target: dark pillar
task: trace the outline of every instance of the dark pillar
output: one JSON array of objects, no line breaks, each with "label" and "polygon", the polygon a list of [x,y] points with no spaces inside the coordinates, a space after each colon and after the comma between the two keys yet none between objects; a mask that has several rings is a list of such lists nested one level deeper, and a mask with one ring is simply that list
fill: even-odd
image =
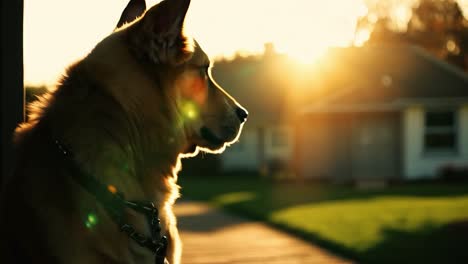
[{"label": "dark pillar", "polygon": [[23,121],[24,115],[24,99],[23,76],[23,0],[2,0],[1,13],[1,56],[2,60],[1,77],[1,124],[2,172],[0,179],[1,184],[11,171],[14,154],[12,148],[12,132],[19,122]]}]

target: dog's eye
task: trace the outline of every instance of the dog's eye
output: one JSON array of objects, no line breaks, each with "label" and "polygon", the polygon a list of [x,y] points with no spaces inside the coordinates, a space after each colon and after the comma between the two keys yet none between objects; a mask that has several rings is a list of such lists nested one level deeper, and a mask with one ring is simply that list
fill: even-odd
[{"label": "dog's eye", "polygon": [[209,65],[205,65],[200,67],[199,68],[199,73],[200,77],[205,78],[208,76]]}]

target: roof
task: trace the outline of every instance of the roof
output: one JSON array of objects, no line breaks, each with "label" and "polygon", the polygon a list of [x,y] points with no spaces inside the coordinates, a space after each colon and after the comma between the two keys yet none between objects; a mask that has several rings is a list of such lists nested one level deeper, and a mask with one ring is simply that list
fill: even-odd
[{"label": "roof", "polygon": [[333,49],[318,63],[309,67],[299,65],[285,56],[275,53],[267,53],[263,56],[254,56],[226,61],[216,62],[213,71],[214,79],[230,94],[250,112],[248,125],[278,124],[289,120],[298,112],[363,111],[391,111],[415,102],[422,104],[454,104],[468,101],[468,75],[457,68],[436,58],[419,48],[407,45],[394,45],[376,44],[362,47],[342,48]]},{"label": "roof", "polygon": [[418,47],[406,45],[384,45],[380,44],[354,48],[338,49],[331,51],[329,55],[334,62],[331,75],[326,78],[334,78],[333,73],[345,76],[338,82],[330,82],[337,87],[328,87],[332,92],[304,108],[303,113],[317,112],[352,111],[384,111],[400,109],[409,104],[451,105],[463,102],[468,102],[468,74],[449,64],[434,57]]},{"label": "roof", "polygon": [[245,125],[253,124],[257,125],[277,123],[287,118],[289,109],[287,99],[289,82],[288,78],[283,78],[282,71],[286,58],[282,56],[273,56],[271,57],[254,57],[242,58],[232,61],[217,62],[213,68],[213,76],[216,82],[239,102],[243,106],[249,111],[249,122]]}]

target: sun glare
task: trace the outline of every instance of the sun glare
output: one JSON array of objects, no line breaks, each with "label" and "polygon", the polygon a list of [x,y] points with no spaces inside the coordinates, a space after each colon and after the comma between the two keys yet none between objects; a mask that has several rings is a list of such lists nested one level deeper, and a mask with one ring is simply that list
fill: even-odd
[{"label": "sun glare", "polygon": [[298,43],[300,45],[294,45],[294,44],[287,46],[288,45],[283,46],[279,45],[277,49],[280,53],[286,53],[289,57],[302,64],[311,64],[315,62],[322,56],[327,52],[328,46],[326,45],[322,45],[318,44],[314,45],[307,44],[301,45]]},{"label": "sun glare", "polygon": [[[367,8],[362,0],[331,0],[323,1],[295,0],[294,4],[276,0],[270,1],[252,0],[225,1],[219,0],[217,1],[206,1],[194,2],[188,18],[187,29],[197,37],[210,55],[222,55],[230,57],[242,50],[242,54],[263,52],[264,43],[270,42],[274,44],[277,51],[287,54],[301,62],[310,63],[323,54],[330,46],[346,46],[352,44],[355,30],[357,17],[367,14]],[[217,12],[207,12],[207,10],[220,10]]]},{"label": "sun glare", "polygon": [[[263,53],[265,43],[274,43],[278,51],[287,54],[303,63],[311,63],[331,46],[345,46],[353,44],[357,17],[366,14],[367,10],[363,0],[323,0],[319,1],[297,0],[290,2],[275,0],[239,0],[235,1],[223,0],[210,1],[206,0],[192,1],[186,22],[186,30],[196,38],[211,57],[232,56],[240,52],[245,55]],[[111,32],[128,0],[104,0],[100,1],[84,0],[80,1],[64,0],[44,0],[42,1],[25,1],[24,50],[26,83],[42,83],[54,81],[68,64],[84,56],[92,49],[94,45]],[[148,7],[154,5],[159,0],[147,0]],[[358,39],[363,42],[365,33]]]},{"label": "sun glare", "polygon": [[406,5],[399,5],[392,10],[392,17],[393,17],[395,21],[395,25],[398,30],[406,30],[407,24],[410,19],[412,15],[412,11],[410,6]]},{"label": "sun glare", "polygon": [[362,29],[357,32],[356,32],[354,40],[354,45],[359,47],[363,45],[369,40],[370,36],[371,33],[369,29]]}]

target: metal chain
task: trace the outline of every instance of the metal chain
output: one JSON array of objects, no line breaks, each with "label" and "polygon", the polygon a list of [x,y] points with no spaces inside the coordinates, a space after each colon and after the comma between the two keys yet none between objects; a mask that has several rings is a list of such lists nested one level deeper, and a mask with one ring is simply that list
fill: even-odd
[{"label": "metal chain", "polygon": [[168,241],[166,236],[161,236],[160,232],[161,232],[160,220],[158,217],[158,211],[152,202],[144,201],[137,202],[133,201],[125,201],[125,205],[130,208],[136,211],[145,215],[149,225],[151,229],[151,238],[148,237],[137,232],[132,225],[123,223],[121,226],[121,231],[125,232],[132,239],[141,246],[147,248],[152,251],[155,255],[155,264],[164,264],[167,249]]},{"label": "metal chain", "polygon": [[[74,161],[73,154],[56,139],[55,144],[62,155],[67,158],[67,163],[71,170],[73,178],[81,185],[95,196],[100,203],[102,203],[105,209],[118,224],[122,232],[124,232],[139,245],[148,249],[155,254],[155,264],[165,264],[165,258],[168,244],[168,240],[166,236],[161,236],[161,231],[160,220],[158,216],[158,210],[151,201],[129,201],[125,200],[122,193],[115,194],[108,191],[106,187],[101,184],[96,178],[83,172],[79,166]],[[145,215],[147,221],[151,229],[151,238],[137,232],[133,226],[123,222],[123,210],[124,206],[130,208],[141,214]]]}]

